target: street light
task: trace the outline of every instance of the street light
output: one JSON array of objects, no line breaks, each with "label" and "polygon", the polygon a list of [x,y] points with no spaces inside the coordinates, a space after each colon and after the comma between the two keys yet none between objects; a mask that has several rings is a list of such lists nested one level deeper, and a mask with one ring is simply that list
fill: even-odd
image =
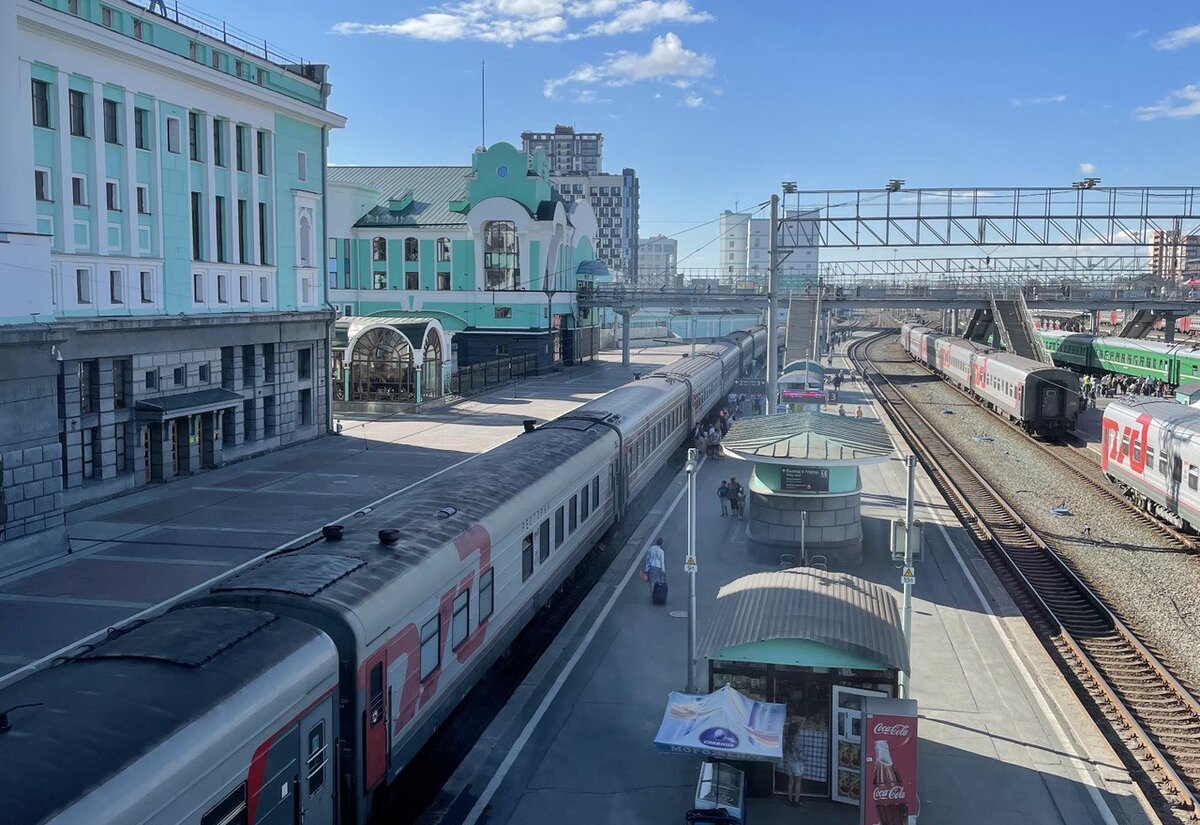
[{"label": "street light", "polygon": [[889,181],[885,188],[887,192],[897,192],[901,190],[905,184],[906,181],[902,179],[893,179],[895,178],[889,180]]},{"label": "street light", "polygon": [[696,588],[695,517],[695,475],[699,465],[699,450],[689,447],[686,467],[687,477],[687,555],[684,567],[689,579],[688,633],[687,642],[687,681],[685,692],[691,694],[697,693],[696,676],[696,634],[697,622],[696,618],[697,602]]},{"label": "street light", "polygon": [[784,181],[782,184],[783,194],[798,194],[798,187],[796,181]]},{"label": "street light", "polygon": [[1095,188],[1101,181],[1101,179],[1097,177],[1087,177],[1080,181],[1072,182],[1072,188],[1077,190],[1090,189]]}]

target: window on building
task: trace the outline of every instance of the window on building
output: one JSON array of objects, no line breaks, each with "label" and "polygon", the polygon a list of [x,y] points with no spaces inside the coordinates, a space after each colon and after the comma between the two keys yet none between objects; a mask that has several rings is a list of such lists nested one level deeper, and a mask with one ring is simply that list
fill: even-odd
[{"label": "window on building", "polygon": [[166,122],[167,124],[167,151],[178,155],[181,151],[181,122],[178,118],[168,117]]},{"label": "window on building", "polygon": [[199,113],[195,112],[189,112],[188,116],[189,122],[189,156],[192,161],[202,161],[202,156],[201,151],[202,147],[201,126],[201,117]]},{"label": "window on building", "polygon": [[152,272],[143,270],[139,274],[140,286],[140,297],[142,303],[153,303],[153,283]]},{"label": "window on building", "polygon": [[248,202],[242,198],[237,201],[237,229],[238,259],[240,263],[245,264],[249,263],[248,254],[247,237],[249,233],[248,218]]},{"label": "window on building", "polygon": [[49,83],[34,79],[32,83],[33,126],[45,128],[50,128]]},{"label": "window on building", "polygon": [[312,348],[306,348],[298,351],[297,368],[297,374],[298,380],[310,380],[312,376]]},{"label": "window on building", "polygon": [[117,181],[110,180],[106,182],[106,206],[109,211],[120,211],[119,185]]},{"label": "window on building", "polygon": [[439,290],[451,290],[451,277],[449,272],[438,272],[436,277],[437,281],[437,286],[435,287]]},{"label": "window on building", "polygon": [[80,175],[72,175],[72,201],[75,206],[87,206],[87,191],[86,178]]},{"label": "window on building", "polygon": [[512,316],[512,307],[498,307],[494,307],[494,317],[497,319],[510,319]]},{"label": "window on building", "polygon": [[297,177],[300,182],[306,182],[308,178],[307,169],[307,153],[303,152],[297,152]]},{"label": "window on building", "polygon": [[144,382],[147,390],[153,390],[158,388],[158,374],[156,370],[147,370],[144,375]]},{"label": "window on building", "polygon": [[220,70],[221,66],[221,54],[215,49],[210,49],[210,60],[212,68]]},{"label": "window on building", "polygon": [[209,383],[211,378],[211,366],[207,363],[199,364],[198,371],[198,379],[200,383]]},{"label": "window on building", "polygon": [[203,302],[205,293],[204,284],[205,279],[203,274],[199,273],[194,273],[193,278],[193,294],[194,302]]},{"label": "window on building", "polygon": [[409,237],[404,239],[404,260],[407,262],[417,262],[419,258],[419,244],[417,238]]},{"label": "window on building", "polygon": [[173,382],[176,387],[182,387],[186,386],[187,380],[187,371],[185,366],[181,366],[173,368]]},{"label": "window on building", "polygon": [[82,304],[91,304],[91,271],[83,267],[76,270],[76,281],[77,303]]},{"label": "window on building", "polygon": [[469,635],[469,601],[470,591],[466,590],[456,595],[452,604],[451,636],[452,650],[457,650],[466,640]]},{"label": "window on building", "polygon": [[235,158],[237,171],[245,172],[248,171],[246,160],[246,127],[240,123],[235,126]]},{"label": "window on building", "polygon": [[129,379],[131,362],[127,359],[114,359],[112,363],[112,380],[114,409],[124,409],[127,405],[128,390],[127,383]]},{"label": "window on building", "polygon": [[229,303],[228,275],[220,272],[217,276],[217,293],[218,302],[224,304]]},{"label": "window on building", "polygon": [[114,269],[109,271],[110,293],[110,303],[117,304],[124,304],[124,271],[119,269]]},{"label": "window on building", "polygon": [[82,459],[82,475],[84,479],[91,479],[95,477],[95,461],[99,438],[97,432],[99,428],[87,428],[81,431]]},{"label": "window on building", "polygon": [[526,581],[532,576],[534,568],[534,541],[533,534],[528,534],[523,538],[522,551],[522,582]]},{"label": "window on building", "polygon": [[313,420],[312,405],[312,390],[309,388],[305,388],[298,391],[298,406],[299,422],[301,426],[310,426]]},{"label": "window on building", "polygon": [[103,99],[103,118],[104,138],[106,143],[113,144],[119,144],[118,119],[118,104],[115,100]]},{"label": "window on building", "polygon": [[249,276],[245,275],[241,275],[239,278],[239,301],[244,304],[249,302]]},{"label": "window on building", "polygon": [[259,281],[259,302],[265,304],[270,302],[270,284],[267,276],[260,276]]},{"label": "window on building", "polygon": [[451,243],[449,238],[437,238],[436,245],[436,260],[440,263],[449,263],[451,259]]},{"label": "window on building", "polygon": [[191,195],[191,212],[192,256],[193,260],[203,260],[203,198],[201,192],[193,191]]},{"label": "window on building", "polygon": [[299,265],[302,267],[308,267],[312,266],[312,233],[311,222],[307,214],[303,214],[300,219],[298,228],[299,240],[299,251],[298,249]]},{"label": "window on building", "polygon": [[258,205],[259,265],[269,265],[271,261],[272,256],[269,255],[269,210],[267,204],[260,202]]},{"label": "window on building", "polygon": [[219,262],[227,262],[226,247],[226,231],[227,217],[225,204],[226,200],[224,196],[217,195],[215,198],[215,208],[216,260]]},{"label": "window on building", "polygon": [[434,673],[440,665],[440,617],[436,615],[422,625],[420,637],[420,678],[424,680]]},{"label": "window on building", "polygon": [[385,238],[376,236],[372,240],[372,261],[385,262],[387,259],[387,246]]},{"label": "window on building", "polygon": [[95,359],[77,362],[77,369],[81,414],[88,414],[98,411],[98,363]]},{"label": "window on building", "polygon": [[264,176],[269,174],[268,163],[268,133],[260,130],[256,132],[256,149],[257,173]]},{"label": "window on building", "polygon": [[276,399],[275,396],[265,396],[263,400],[263,432],[265,437],[270,437],[275,435],[277,431]]},{"label": "window on building", "polygon": [[410,271],[404,273],[405,289],[408,290],[417,290],[420,288],[419,281],[419,273],[414,271]]},{"label": "window on building", "polygon": [[149,193],[148,186],[139,183],[136,187],[136,206],[139,214],[150,214],[149,203]]},{"label": "window on building", "polygon": [[74,90],[69,90],[69,109],[70,133],[74,136],[87,137],[86,127],[85,93]]},{"label": "window on building", "polygon": [[199,44],[194,41],[189,41],[189,58],[194,61],[199,61],[201,52]]},{"label": "window on building", "polygon": [[37,201],[48,202],[52,201],[52,192],[50,175],[48,170],[42,169],[35,169],[34,173],[35,183],[35,197]]},{"label": "window on building", "polygon": [[133,22],[133,36],[139,40],[144,40],[144,29],[142,21],[135,19]]},{"label": "window on building", "polygon": [[479,582],[479,593],[478,622],[482,623],[489,619],[494,610],[494,568],[490,567],[481,574]]},{"label": "window on building", "polygon": [[226,126],[226,122],[215,118],[213,119],[212,150],[213,163],[220,168],[226,166],[225,157],[225,146],[224,135]]},{"label": "window on building", "polygon": [[520,287],[520,266],[517,231],[513,221],[488,221],[483,226],[484,247],[485,288],[492,290],[514,290]]}]

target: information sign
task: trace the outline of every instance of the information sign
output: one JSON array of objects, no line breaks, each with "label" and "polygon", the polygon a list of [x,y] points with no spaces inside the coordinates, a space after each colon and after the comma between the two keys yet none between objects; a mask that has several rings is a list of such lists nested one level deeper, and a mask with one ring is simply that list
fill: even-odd
[{"label": "information sign", "polygon": [[698,569],[697,563],[695,557],[688,556],[685,561],[684,572],[687,573],[695,573]]},{"label": "information sign", "polygon": [[915,569],[911,566],[906,566],[902,568],[901,584],[915,584]]},{"label": "information sign", "polygon": [[827,492],[829,487],[829,468],[813,467],[783,467],[781,471],[781,491]]}]

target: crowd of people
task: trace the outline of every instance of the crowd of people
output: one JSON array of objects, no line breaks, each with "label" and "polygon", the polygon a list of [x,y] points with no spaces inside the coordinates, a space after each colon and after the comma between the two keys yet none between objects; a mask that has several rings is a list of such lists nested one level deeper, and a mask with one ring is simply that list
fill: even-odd
[{"label": "crowd of people", "polygon": [[1092,375],[1084,375],[1081,381],[1081,411],[1094,406],[1098,397],[1112,398],[1127,395],[1135,395],[1171,398],[1174,391],[1174,386],[1160,379],[1152,377],[1141,377],[1108,373],[1098,378]]}]

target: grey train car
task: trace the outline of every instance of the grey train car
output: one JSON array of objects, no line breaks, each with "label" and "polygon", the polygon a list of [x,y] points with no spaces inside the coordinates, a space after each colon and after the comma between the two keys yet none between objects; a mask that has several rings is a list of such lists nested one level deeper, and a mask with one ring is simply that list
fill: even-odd
[{"label": "grey train car", "polygon": [[[157,723],[121,751],[139,765],[165,740],[197,748],[196,754],[165,754],[136,774],[138,788],[115,782],[117,763],[102,732],[137,717],[120,696],[121,668],[141,669],[141,656],[109,657],[110,676],[71,726],[93,737],[87,769],[71,784],[47,782],[48,766],[72,761],[79,751],[42,706],[13,712],[14,730],[0,735],[0,798],[26,794],[31,806],[20,822],[233,825],[338,823],[360,825],[372,814],[392,781],[603,534],[623,517],[629,503],[687,438],[695,422],[718,404],[739,377],[766,351],[762,328],[720,340],[514,439],[345,523],[343,532],[303,547],[282,551],[218,583],[187,605],[0,691],[0,708],[72,697],[100,651],[170,623],[171,633],[161,633],[164,660],[176,647],[189,650],[188,621],[203,636],[205,615],[272,617],[270,623],[243,637],[210,644],[196,667],[153,665],[159,691],[137,702]],[[301,637],[263,652],[255,649],[255,635],[286,631]],[[295,674],[292,648],[301,643],[314,647],[308,671]],[[291,715],[253,712],[236,704],[243,697],[273,709],[288,701]],[[211,714],[220,706],[225,738],[210,742]],[[313,738],[314,709],[327,709],[322,737]],[[243,673],[240,656],[254,649],[254,667]],[[95,819],[93,799],[105,799],[105,816]],[[294,750],[290,762],[275,758],[275,747]],[[202,752],[208,756],[202,768],[184,770]],[[310,793],[317,764],[326,778]]]}]

